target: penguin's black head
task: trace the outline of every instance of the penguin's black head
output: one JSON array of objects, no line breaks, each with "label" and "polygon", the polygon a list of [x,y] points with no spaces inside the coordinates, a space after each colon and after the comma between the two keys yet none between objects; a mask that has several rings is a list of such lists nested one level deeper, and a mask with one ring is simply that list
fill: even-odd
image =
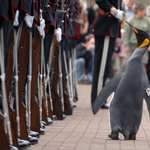
[{"label": "penguin's black head", "polygon": [[136,35],[137,41],[137,48],[147,46],[148,47],[150,43],[149,36],[145,31],[141,30],[140,30],[136,28],[128,22],[126,21],[127,24],[132,28]]}]

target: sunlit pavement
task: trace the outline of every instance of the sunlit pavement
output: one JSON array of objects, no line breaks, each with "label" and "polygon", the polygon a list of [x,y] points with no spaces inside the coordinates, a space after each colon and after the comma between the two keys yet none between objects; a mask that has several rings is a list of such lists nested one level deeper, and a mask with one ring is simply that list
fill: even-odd
[{"label": "sunlit pavement", "polygon": [[[82,84],[78,85],[78,95],[79,99],[76,103],[77,107],[73,109],[73,115],[69,116],[65,116],[67,117],[62,121],[53,121],[53,124],[45,127],[45,134],[40,136],[39,140],[39,144],[33,145],[27,150],[84,150],[150,150],[150,121],[148,112],[147,107],[144,100],[144,102],[143,115],[141,125],[139,131],[138,131],[136,140],[129,140],[125,141],[121,133],[119,136],[120,140],[112,140],[107,136],[110,132],[109,121],[109,113],[108,115],[109,110],[103,109],[102,109],[95,115],[92,114],[90,102],[91,86],[92,85],[80,85]],[[111,97],[111,95],[108,101],[108,103]]]}]

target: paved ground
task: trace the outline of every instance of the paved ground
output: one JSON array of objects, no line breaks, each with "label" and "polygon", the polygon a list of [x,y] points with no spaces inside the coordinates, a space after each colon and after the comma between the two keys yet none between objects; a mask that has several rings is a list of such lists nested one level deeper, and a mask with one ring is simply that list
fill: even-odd
[{"label": "paved ground", "polygon": [[108,111],[108,110],[101,109],[96,115],[93,115],[90,106],[90,97],[91,85],[78,85],[78,91],[79,101],[75,104],[77,104],[77,107],[73,110],[73,114],[72,116],[68,116],[62,121],[53,121],[53,124],[49,126],[46,126],[45,130],[45,134],[40,136],[39,140],[39,144],[33,145],[27,150],[84,150],[150,150],[150,121],[148,112],[146,106],[144,101],[144,103],[143,116],[141,125],[137,135],[137,139],[135,141],[131,140],[125,141],[122,135],[120,134],[119,136],[120,140],[112,140],[107,136],[110,132],[109,124]]}]

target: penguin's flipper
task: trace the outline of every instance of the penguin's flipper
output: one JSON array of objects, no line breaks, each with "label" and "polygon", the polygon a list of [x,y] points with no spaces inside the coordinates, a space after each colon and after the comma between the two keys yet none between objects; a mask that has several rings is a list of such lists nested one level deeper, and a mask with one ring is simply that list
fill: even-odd
[{"label": "penguin's flipper", "polygon": [[94,102],[92,107],[92,111],[94,115],[96,114],[106,100],[109,96],[111,93],[115,91],[119,83],[123,73],[124,73],[125,68],[122,68],[117,74],[109,83],[104,86]]},{"label": "penguin's flipper", "polygon": [[145,99],[149,113],[150,115],[150,91],[148,93],[148,90],[150,90],[149,85],[149,82],[146,74],[145,73],[144,71],[142,76],[143,86],[143,98]]}]

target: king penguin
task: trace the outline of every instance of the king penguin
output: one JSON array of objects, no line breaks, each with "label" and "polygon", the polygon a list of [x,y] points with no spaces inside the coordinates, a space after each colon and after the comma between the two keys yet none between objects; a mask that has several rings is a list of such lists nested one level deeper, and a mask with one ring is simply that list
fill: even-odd
[{"label": "king penguin", "polygon": [[114,92],[114,96],[111,101],[109,110],[110,116],[110,123],[111,131],[110,135],[108,135],[111,139],[118,140],[119,138],[119,133],[122,133],[126,141],[127,140],[135,140],[141,121],[143,108],[143,97],[146,101],[147,105],[149,113],[150,113],[150,92],[149,83],[146,75],[144,69],[143,65],[141,60],[144,54],[147,50],[149,46],[150,41],[149,39],[149,35],[145,32],[136,28],[130,24],[131,23],[126,22],[133,30],[136,35],[137,41],[137,48],[132,54],[130,58],[124,66],[120,69],[116,75],[109,83],[105,85],[97,97],[92,107],[93,114],[95,115],[101,107],[104,102],[109,96],[110,94]]}]

